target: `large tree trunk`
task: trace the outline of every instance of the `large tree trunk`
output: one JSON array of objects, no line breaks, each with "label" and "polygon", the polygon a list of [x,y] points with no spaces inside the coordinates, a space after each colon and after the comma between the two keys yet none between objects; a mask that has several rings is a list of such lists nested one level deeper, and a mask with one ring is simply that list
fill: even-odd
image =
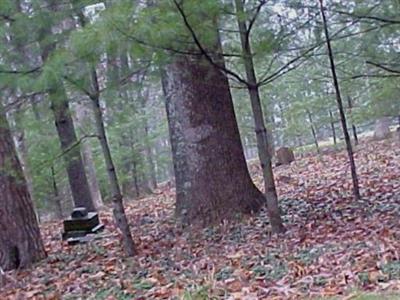
[{"label": "large tree trunk", "polygon": [[33,206],[20,163],[17,157],[15,148],[5,115],[1,113],[0,107],[0,265],[1,269],[6,270],[17,268],[26,267],[33,263],[42,259],[46,256]]},{"label": "large tree trunk", "polygon": [[257,212],[265,202],[265,198],[252,182],[247,169],[233,107],[228,81],[225,75],[212,65],[203,57],[178,56],[165,69],[162,80],[165,95],[176,182],[176,214],[185,226],[190,224],[204,226],[220,222],[225,219],[233,219],[240,213],[248,213]]},{"label": "large tree trunk", "polygon": [[251,49],[247,26],[245,22],[242,18],[244,11],[242,0],[236,0],[235,2],[237,13],[237,18],[240,35],[243,59],[246,73],[248,91],[250,98],[255,126],[255,130],[257,142],[258,153],[263,173],[268,212],[273,232],[281,232],[285,231],[280,214],[277,195],[271,162],[272,158],[273,147],[272,134],[268,132],[265,126],[263,113],[261,103],[259,88],[257,84],[257,80],[253,61],[253,57]]}]

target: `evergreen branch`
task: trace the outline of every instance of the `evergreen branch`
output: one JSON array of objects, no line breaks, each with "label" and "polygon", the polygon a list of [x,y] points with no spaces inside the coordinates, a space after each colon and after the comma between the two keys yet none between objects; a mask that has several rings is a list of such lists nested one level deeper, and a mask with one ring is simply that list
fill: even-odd
[{"label": "evergreen branch", "polygon": [[[154,44],[127,33],[117,26],[118,25],[113,24],[114,28],[118,32],[129,40],[131,40],[136,43],[146,47],[155,49],[162,50],[182,55],[199,56],[204,55],[200,52],[188,51],[181,50],[176,48],[166,46],[162,46]],[[216,53],[225,57],[241,57],[239,54],[231,53],[218,52]]]},{"label": "evergreen branch", "polygon": [[155,49],[168,51],[170,52],[179,54],[184,55],[198,56],[202,55],[201,53],[197,52],[193,52],[183,51],[175,48],[164,46],[157,45],[152,43],[150,43],[139,38],[131,35],[127,33],[118,27],[117,25],[113,24],[114,28],[115,29],[129,40],[131,40],[143,46]]}]

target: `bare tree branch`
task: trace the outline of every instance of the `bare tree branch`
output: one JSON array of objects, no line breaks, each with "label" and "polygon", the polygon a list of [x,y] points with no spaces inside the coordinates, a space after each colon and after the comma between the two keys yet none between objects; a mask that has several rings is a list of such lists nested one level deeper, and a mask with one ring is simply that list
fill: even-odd
[{"label": "bare tree branch", "polygon": [[40,71],[42,67],[41,66],[28,70],[8,70],[0,69],[0,73],[5,74],[25,75],[31,74]]},{"label": "bare tree branch", "polygon": [[397,70],[387,67],[383,64],[377,63],[370,61],[366,61],[366,64],[368,64],[372,65],[376,67],[384,70],[391,73],[400,74],[400,70]]},{"label": "bare tree branch", "polygon": [[333,12],[340,14],[349,16],[355,18],[360,19],[364,19],[377,21],[385,23],[388,23],[393,25],[398,24],[396,25],[400,24],[400,20],[391,19],[387,19],[382,17],[377,16],[359,15],[343,11],[338,11],[334,10]]},{"label": "bare tree branch", "polygon": [[256,10],[252,18],[250,19],[248,27],[246,33],[246,46],[249,45],[250,41],[250,37],[251,31],[263,6],[265,5],[267,1],[265,0],[259,0],[259,4],[257,6],[255,10]]},{"label": "bare tree branch", "polygon": [[182,18],[185,25],[189,31],[192,37],[194,42],[203,56],[207,59],[210,64],[219,69],[223,71],[234,78],[238,81],[248,86],[249,86],[249,83],[236,73],[228,69],[220,64],[216,63],[203,46],[197,36],[197,35],[194,30],[190,24],[184,11],[182,7],[178,2],[177,0],[173,0],[174,3],[178,11]]}]

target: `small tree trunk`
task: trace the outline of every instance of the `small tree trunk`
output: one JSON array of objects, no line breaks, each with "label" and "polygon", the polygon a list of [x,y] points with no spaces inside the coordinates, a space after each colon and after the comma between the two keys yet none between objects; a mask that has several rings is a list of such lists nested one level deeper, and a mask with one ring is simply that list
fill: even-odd
[{"label": "small tree trunk", "polygon": [[57,216],[61,219],[63,218],[63,212],[62,205],[58,188],[55,173],[54,166],[52,166],[51,169],[52,179],[52,183],[54,196],[55,204],[57,212]]},{"label": "small tree trunk", "polygon": [[145,87],[145,91],[141,97],[141,108],[144,118],[143,122],[144,124],[144,149],[145,155],[147,159],[147,163],[149,176],[150,177],[149,184],[151,189],[156,189],[157,187],[157,180],[154,159],[153,154],[151,146],[149,130],[149,122],[146,113],[147,104],[149,99],[150,88],[149,87]]},{"label": "small tree trunk", "polygon": [[27,267],[33,263],[38,261],[46,257],[34,209],[20,163],[18,159],[7,120],[0,106],[0,211],[0,268],[4,270]]},{"label": "small tree trunk", "polygon": [[316,146],[317,153],[320,154],[320,150],[317,136],[315,128],[312,117],[312,115],[308,109],[307,112],[307,113],[310,124],[310,126],[312,133],[313,138],[315,146]]},{"label": "small tree trunk", "polygon": [[335,147],[337,144],[337,139],[336,135],[335,124],[332,111],[330,109],[329,111],[330,117],[330,121],[332,133],[333,140]]},{"label": "small tree trunk", "polygon": [[340,91],[339,83],[337,77],[336,70],[333,53],[330,41],[328,27],[323,4],[323,0],[319,0],[320,2],[320,10],[322,18],[324,29],[330,63],[332,75],[333,83],[335,88],[336,96],[337,103],[345,141],[349,159],[351,170],[354,197],[357,201],[361,198],[359,189],[359,185],[358,180],[354,158],[352,146],[350,138],[347,127],[346,118],[344,111],[342,99]]},{"label": "small tree trunk", "polygon": [[136,249],[130,230],[123,203],[123,198],[114,164],[108,142],[104,125],[103,117],[98,96],[100,88],[99,88],[96,70],[92,67],[91,76],[92,84],[96,94],[91,98],[93,105],[96,129],[97,129],[102,150],[104,156],[107,173],[109,179],[110,189],[112,197],[113,207],[113,212],[116,224],[120,231],[121,232],[125,251],[128,256],[132,256],[136,254]]},{"label": "small tree trunk", "polygon": [[157,187],[157,181],[155,165],[152,149],[150,145],[149,138],[149,129],[147,123],[145,126],[145,140],[146,138],[145,149],[146,155],[148,162],[149,167],[151,184],[153,189],[156,189]]},{"label": "small tree trunk", "polygon": [[132,161],[132,166],[133,180],[135,191],[135,197],[138,198],[139,198],[141,193],[140,194],[139,177],[136,160],[135,157]]},{"label": "small tree trunk", "polygon": [[132,175],[133,179],[134,189],[135,194],[134,197],[139,198],[141,194],[141,190],[139,182],[140,182],[139,175],[137,159],[137,157],[135,154],[136,151],[135,146],[135,142],[134,135],[132,130],[130,130],[130,134],[127,138],[128,142],[129,140],[129,145],[131,149],[132,155],[130,162]]},{"label": "small tree trunk", "polygon": [[247,33],[247,25],[242,19],[242,15],[244,14],[243,3],[241,0],[235,0],[237,14],[237,18],[240,34],[243,58],[246,72],[247,82],[247,86],[250,97],[251,104],[255,125],[258,153],[263,173],[265,191],[267,202],[267,208],[273,232],[279,233],[285,231],[280,214],[277,195],[271,162],[272,156],[271,150],[272,142],[269,138],[270,136],[267,131],[264,122],[264,118],[261,104],[259,91],[253,62],[253,58],[249,39]]},{"label": "small tree trunk", "polygon": [[358,140],[357,129],[354,123],[353,119],[352,110],[353,106],[352,104],[352,100],[350,96],[347,97],[348,101],[348,105],[351,121],[352,125],[352,129],[354,141],[355,145],[358,145],[359,141]]}]

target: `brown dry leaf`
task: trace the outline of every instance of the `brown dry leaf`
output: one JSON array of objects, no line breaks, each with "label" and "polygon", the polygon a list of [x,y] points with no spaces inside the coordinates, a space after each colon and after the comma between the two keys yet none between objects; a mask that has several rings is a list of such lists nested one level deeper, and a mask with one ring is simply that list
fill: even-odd
[{"label": "brown dry leaf", "polygon": [[239,280],[234,278],[230,278],[224,281],[224,282],[226,285],[229,292],[240,292],[242,289],[242,282]]}]

